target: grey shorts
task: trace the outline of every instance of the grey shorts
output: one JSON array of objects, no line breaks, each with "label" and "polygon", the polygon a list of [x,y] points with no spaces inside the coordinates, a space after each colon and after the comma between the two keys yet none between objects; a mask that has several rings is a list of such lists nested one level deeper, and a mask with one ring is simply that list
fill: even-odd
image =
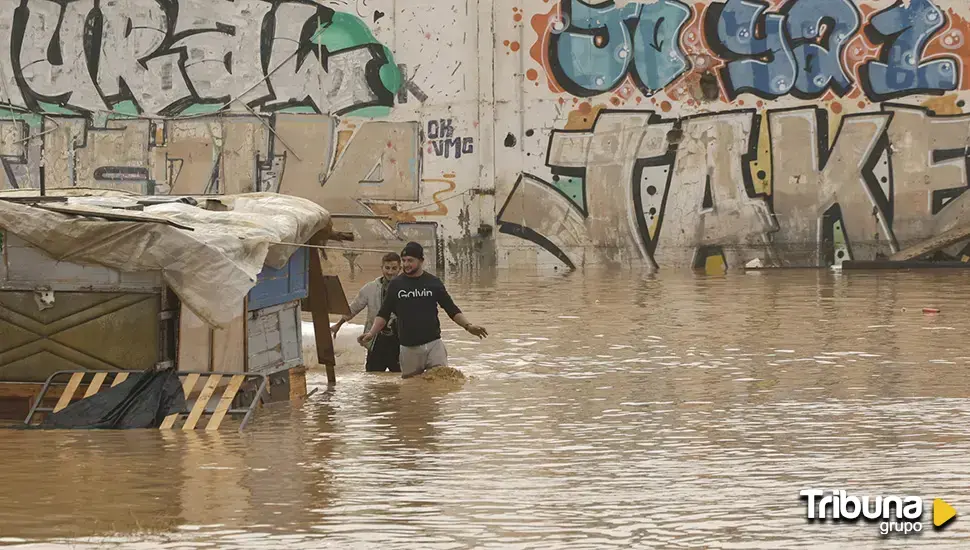
[{"label": "grey shorts", "polygon": [[432,367],[443,366],[447,366],[447,352],[444,344],[440,338],[433,341],[419,346],[400,346],[400,362],[402,377],[406,378],[417,375]]}]

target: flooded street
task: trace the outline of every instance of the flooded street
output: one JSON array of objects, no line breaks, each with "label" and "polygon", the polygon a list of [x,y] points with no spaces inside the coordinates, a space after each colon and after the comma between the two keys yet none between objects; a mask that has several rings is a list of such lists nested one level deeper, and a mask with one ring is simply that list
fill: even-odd
[{"label": "flooded street", "polygon": [[[0,459],[4,467],[0,513],[0,543],[28,548],[570,548],[693,547],[744,548],[919,546],[960,547],[970,535],[970,521],[958,519],[937,533],[930,522],[932,498],[944,498],[961,513],[970,514],[970,314],[966,300],[970,272],[871,273],[792,270],[710,277],[672,271],[653,278],[588,272],[544,277],[502,274],[487,283],[448,279],[449,290],[472,322],[487,326],[491,338],[479,342],[441,316],[451,362],[469,377],[462,385],[363,373],[363,349],[340,356],[336,391],[327,392],[323,370],[312,371],[308,385],[322,388],[300,408],[284,404],[261,410],[245,433],[79,432],[1,432]],[[857,495],[918,495],[925,500],[922,534],[881,538],[877,523],[809,524],[799,490],[840,488]],[[344,285],[351,298],[365,278]],[[939,315],[924,315],[925,305],[942,309]]]}]

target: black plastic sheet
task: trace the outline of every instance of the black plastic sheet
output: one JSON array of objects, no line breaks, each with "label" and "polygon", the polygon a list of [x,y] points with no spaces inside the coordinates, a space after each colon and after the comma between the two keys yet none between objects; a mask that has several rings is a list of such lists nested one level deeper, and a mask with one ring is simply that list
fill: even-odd
[{"label": "black plastic sheet", "polygon": [[94,395],[74,402],[58,412],[49,414],[37,428],[46,429],[121,429],[158,428],[167,415],[185,411],[186,402],[180,379],[176,370],[135,372],[119,385],[103,389]]}]

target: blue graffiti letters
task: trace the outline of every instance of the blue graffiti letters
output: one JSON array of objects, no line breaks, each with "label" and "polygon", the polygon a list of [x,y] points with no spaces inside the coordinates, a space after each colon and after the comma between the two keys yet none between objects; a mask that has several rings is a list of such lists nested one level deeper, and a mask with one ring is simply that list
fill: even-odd
[{"label": "blue graffiti letters", "polygon": [[[549,47],[554,75],[561,86],[572,95],[587,97],[610,91],[619,85],[631,71],[632,62],[635,82],[646,93],[651,93],[669,84],[688,69],[688,62],[679,45],[681,32],[691,13],[690,8],[678,0],[662,0],[646,5],[630,3],[621,8],[611,3],[599,6],[591,6],[579,0],[564,0],[561,5],[562,19],[553,25]],[[632,38],[630,31],[631,26],[635,29]]]},{"label": "blue graffiti letters", "polygon": [[620,9],[610,3],[606,7],[590,6],[578,0],[564,0],[561,5],[563,20],[555,25],[550,43],[551,56],[557,63],[553,64],[554,70],[558,67],[560,74],[556,74],[557,79],[571,94],[584,97],[606,92],[616,87],[627,74],[631,59],[631,36],[625,20],[637,17],[640,5],[631,3]]},{"label": "blue graffiti letters", "polygon": [[642,5],[633,40],[635,76],[641,89],[649,91],[661,90],[688,69],[688,60],[678,46],[680,35],[691,14],[690,8],[676,0],[660,0],[654,3]]},{"label": "blue graffiti letters", "polygon": [[[708,22],[708,34],[723,58],[730,60],[722,73],[728,95],[732,99],[738,95],[747,92],[769,99],[773,99],[789,93],[795,82],[797,66],[790,42],[784,36],[785,16],[778,14],[763,14],[770,7],[765,3],[746,0],[729,0],[718,10],[714,10]],[[760,21],[764,28],[764,37],[756,36]]]},{"label": "blue graffiti letters", "polygon": [[[843,97],[859,85],[870,100],[878,102],[918,94],[941,94],[958,89],[962,61],[953,54],[924,59],[931,40],[948,27],[947,14],[930,0],[899,0],[864,21],[856,0],[787,0],[774,12],[768,0],[727,0],[711,2],[697,22],[711,52],[725,63],[716,73],[730,102],[745,92],[770,100],[789,95],[802,99],[817,99],[830,92]],[[657,0],[650,2],[629,2],[620,7],[611,1],[593,6],[581,0],[561,0],[561,18],[552,21],[548,45],[552,76],[567,93],[583,98],[610,92],[622,84],[629,75],[643,94],[650,95],[667,87],[691,69],[690,41],[683,40],[688,24],[696,14],[689,5],[680,0]],[[866,61],[856,68],[845,60],[849,44],[863,33],[880,48],[878,58]]]},{"label": "blue graffiti letters", "polygon": [[792,40],[793,52],[798,68],[793,94],[811,98],[818,97],[831,87],[840,96],[850,91],[854,82],[842,65],[841,58],[847,45],[861,26],[860,14],[851,0],[815,0],[814,2],[798,1],[790,4],[787,13],[787,30]]},{"label": "blue graffiti letters", "polygon": [[863,66],[861,77],[867,93],[872,99],[881,100],[896,98],[915,93],[941,94],[956,89],[959,78],[959,61],[953,57],[920,62],[929,39],[946,25],[946,15],[929,0],[910,0],[908,7],[900,0],[892,6],[874,16],[867,31],[872,41],[882,44],[879,61],[872,61]]}]

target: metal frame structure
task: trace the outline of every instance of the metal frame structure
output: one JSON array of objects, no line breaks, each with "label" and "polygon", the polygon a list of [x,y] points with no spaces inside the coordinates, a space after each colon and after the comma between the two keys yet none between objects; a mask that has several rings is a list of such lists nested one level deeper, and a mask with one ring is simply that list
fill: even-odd
[{"label": "metal frame structure", "polygon": [[[268,375],[260,373],[250,373],[203,371],[181,371],[177,373],[182,379],[182,386],[186,401],[201,377],[208,377],[191,410],[172,413],[166,417],[159,429],[172,429],[180,416],[187,416],[181,430],[194,430],[201,417],[207,412],[206,408],[217,387],[224,377],[228,377],[229,382],[211,414],[205,430],[213,431],[218,429],[226,415],[244,415],[238,430],[242,432],[251,419],[256,407],[262,400],[268,384]],[[122,371],[64,370],[53,373],[48,377],[36,398],[24,422],[25,425],[30,425],[36,413],[50,413],[57,412],[68,406],[86,376],[92,375],[82,399],[95,395],[103,386],[108,376],[114,374],[109,387],[117,386],[123,382],[132,374],[142,374],[150,371]],[[232,408],[232,403],[245,383],[254,379],[259,380],[257,392],[248,406]],[[55,378],[70,375],[68,381],[64,383],[65,389],[54,407],[42,407],[45,396],[53,384]]]}]

